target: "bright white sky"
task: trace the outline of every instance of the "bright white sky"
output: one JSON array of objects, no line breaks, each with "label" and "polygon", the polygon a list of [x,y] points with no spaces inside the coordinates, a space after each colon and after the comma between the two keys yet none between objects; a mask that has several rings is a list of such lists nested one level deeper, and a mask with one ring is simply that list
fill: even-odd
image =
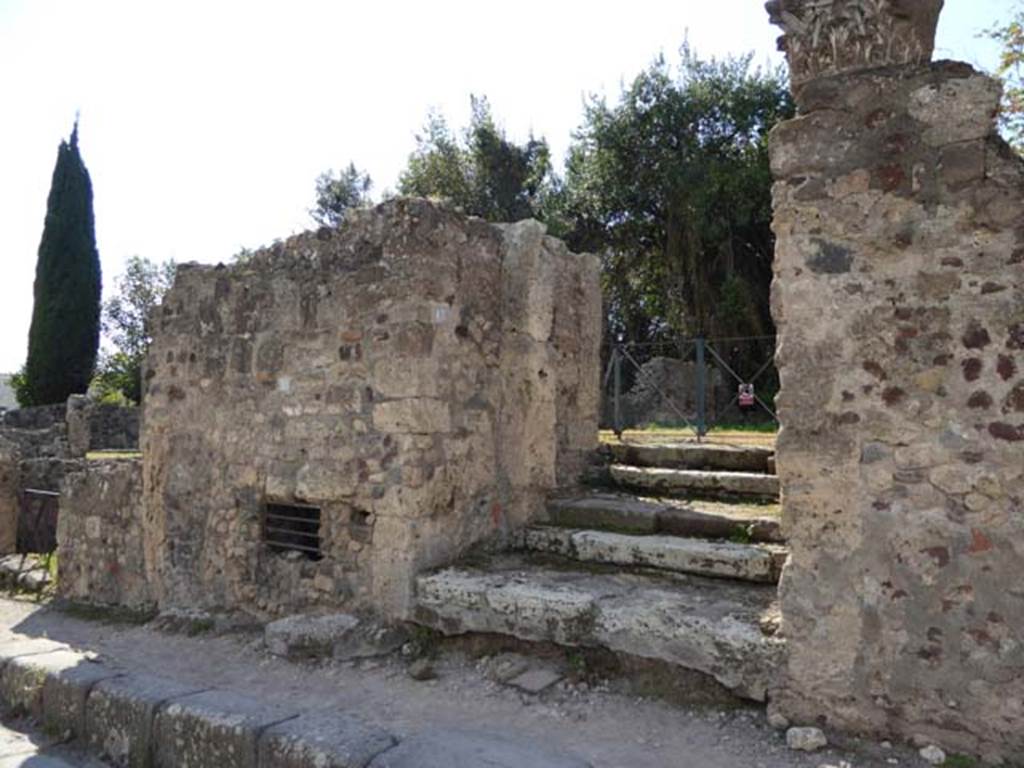
[{"label": "bright white sky", "polygon": [[[76,110],[81,110],[80,146],[93,180],[97,236],[107,290],[128,256],[213,262],[311,226],[307,214],[318,172],[354,161],[373,176],[376,194],[394,185],[430,107],[439,108],[455,127],[468,121],[469,93],[485,94],[512,137],[522,140],[530,130],[547,137],[560,159],[580,118],[586,93],[614,95],[661,51],[673,61],[686,34],[701,56],[756,51],[756,61],[780,62],[762,0],[514,0],[373,0],[366,2],[295,0],[0,0],[0,260],[0,371],[14,371],[24,360],[32,303],[32,283],[50,179],[59,141],[69,134]],[[968,61],[989,70],[995,65],[996,48],[975,33],[1008,15],[1015,0],[947,0],[937,56]]]}]

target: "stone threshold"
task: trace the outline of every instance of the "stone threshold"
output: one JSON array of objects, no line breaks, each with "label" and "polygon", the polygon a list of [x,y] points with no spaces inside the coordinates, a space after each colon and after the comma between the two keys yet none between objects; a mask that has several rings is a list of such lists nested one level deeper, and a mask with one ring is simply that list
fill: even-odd
[{"label": "stone threshold", "polygon": [[561,568],[519,556],[496,556],[479,568],[450,568],[417,579],[415,621],[449,635],[479,633],[511,636],[520,640],[548,642],[571,647],[593,647],[665,662],[709,675],[735,694],[756,701],[765,701],[783,661],[784,642],[774,635],[778,617],[776,589],[772,586],[672,574],[661,577],[581,566]]},{"label": "stone threshold", "polygon": [[632,535],[608,531],[536,526],[517,531],[517,547],[524,550],[557,555],[581,562],[607,563],[628,567],[653,568],[687,574],[761,583],[777,583],[788,552],[783,546],[714,541],[667,535]]},{"label": "stone threshold", "polygon": [[779,495],[779,476],[760,473],[725,471],[709,471],[636,466],[614,463],[609,469],[611,479],[618,485],[639,490],[670,495],[690,495],[724,498],[778,500]]}]

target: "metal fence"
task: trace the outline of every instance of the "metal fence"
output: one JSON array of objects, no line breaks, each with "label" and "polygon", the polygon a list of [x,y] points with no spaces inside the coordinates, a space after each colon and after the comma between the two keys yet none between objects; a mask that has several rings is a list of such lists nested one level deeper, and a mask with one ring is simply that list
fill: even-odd
[{"label": "metal fence", "polygon": [[37,489],[23,489],[19,495],[20,508],[17,529],[17,553],[37,553],[44,554],[54,552],[57,547],[56,535],[60,494],[56,492]]},{"label": "metal fence", "polygon": [[617,342],[604,350],[605,366],[603,381],[602,425],[621,435],[625,429],[655,425],[692,430],[698,440],[719,425],[778,423],[773,402],[778,390],[778,375],[774,365],[775,336],[710,339],[699,337],[665,342],[643,343]]}]

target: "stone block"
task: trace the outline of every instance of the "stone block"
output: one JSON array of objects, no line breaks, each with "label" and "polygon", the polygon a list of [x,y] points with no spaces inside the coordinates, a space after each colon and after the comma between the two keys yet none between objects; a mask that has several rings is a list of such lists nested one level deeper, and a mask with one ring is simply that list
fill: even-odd
[{"label": "stone block", "polygon": [[424,398],[410,398],[401,400],[387,401],[379,403],[374,407],[374,427],[384,433],[417,434],[433,434],[451,432],[451,424],[448,406],[443,400]]},{"label": "stone block", "polygon": [[739,472],[724,472],[664,469],[653,467],[636,467],[624,465],[613,465],[610,469],[613,480],[622,486],[665,495],[691,495],[717,497],[742,497],[773,500],[779,497],[779,481],[777,475]]},{"label": "stone block", "polygon": [[85,701],[89,690],[96,682],[115,676],[115,672],[88,660],[87,656],[65,649],[58,649],[46,652],[15,656],[7,661],[0,673],[0,697],[11,710],[32,715],[61,732],[70,731],[79,735],[84,729]]},{"label": "stone block", "polygon": [[120,673],[79,654],[64,651],[46,655],[15,660],[12,665],[24,664],[45,671],[45,676],[42,693],[42,720],[47,731],[79,738],[85,734],[88,696],[94,687],[101,682],[117,677]]},{"label": "stone block", "polygon": [[266,624],[264,639],[268,649],[272,654],[292,659],[333,656],[335,649],[343,644],[360,623],[358,618],[349,614],[332,614],[319,616],[295,615]]},{"label": "stone block", "polygon": [[365,768],[377,756],[394,746],[398,741],[392,734],[378,727],[367,724],[356,718],[341,713],[307,714],[273,726],[264,732],[259,743],[259,768]]},{"label": "stone block", "polygon": [[654,535],[638,536],[605,531],[546,528],[529,528],[522,534],[524,547],[529,550],[568,557],[584,562],[606,563],[626,566],[656,568],[675,572],[767,583],[777,582],[785,550],[779,547]]},{"label": "stone block", "polygon": [[153,725],[157,710],[167,702],[201,692],[201,688],[147,675],[132,675],[101,681],[90,692],[87,702],[84,740],[92,751],[119,768],[149,768],[153,763]]},{"label": "stone block", "polygon": [[265,729],[294,717],[297,713],[258,702],[250,698],[227,692],[208,691],[172,701],[159,709],[154,719],[153,742],[156,768],[250,768],[257,765],[259,736]]}]

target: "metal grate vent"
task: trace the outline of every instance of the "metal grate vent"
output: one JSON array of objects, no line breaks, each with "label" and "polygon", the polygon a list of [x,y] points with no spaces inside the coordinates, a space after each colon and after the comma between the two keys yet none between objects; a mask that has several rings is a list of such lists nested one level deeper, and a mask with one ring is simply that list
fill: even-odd
[{"label": "metal grate vent", "polygon": [[321,510],[317,507],[305,505],[293,505],[269,503],[265,507],[263,526],[263,539],[269,550],[276,553],[297,552],[312,560],[322,559],[320,530]]}]

